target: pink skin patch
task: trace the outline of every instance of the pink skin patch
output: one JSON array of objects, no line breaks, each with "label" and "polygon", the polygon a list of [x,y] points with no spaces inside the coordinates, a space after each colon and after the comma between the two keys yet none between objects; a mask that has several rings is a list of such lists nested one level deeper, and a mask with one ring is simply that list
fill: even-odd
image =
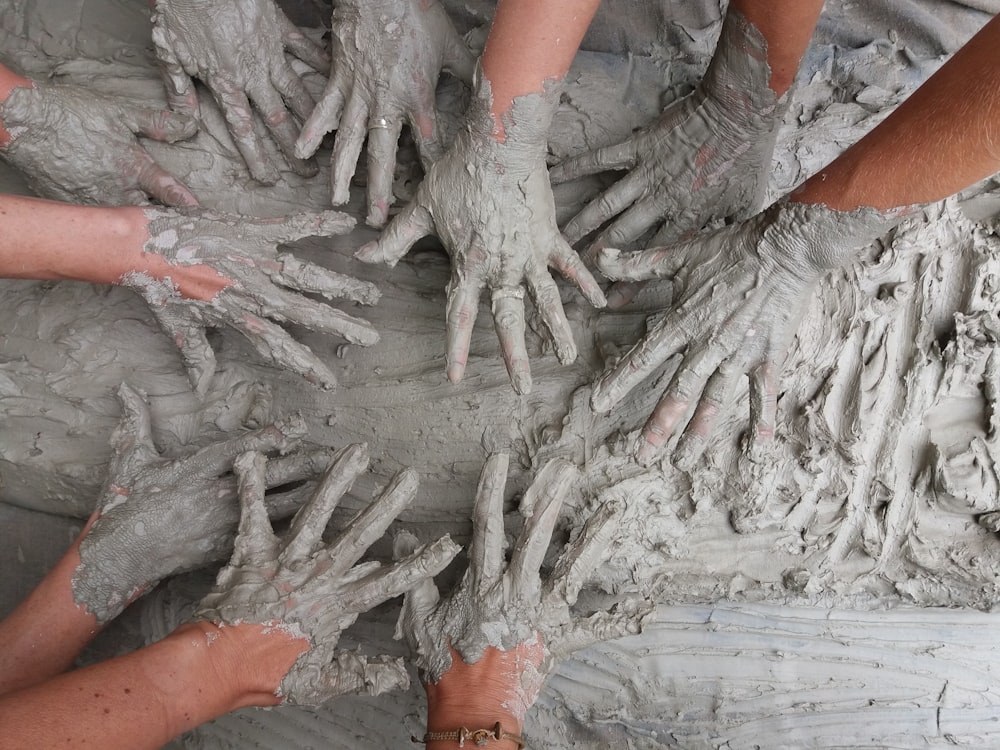
[{"label": "pink skin patch", "polygon": [[254,334],[261,335],[267,331],[267,327],[259,317],[246,314],[243,319],[246,326],[249,331]]}]

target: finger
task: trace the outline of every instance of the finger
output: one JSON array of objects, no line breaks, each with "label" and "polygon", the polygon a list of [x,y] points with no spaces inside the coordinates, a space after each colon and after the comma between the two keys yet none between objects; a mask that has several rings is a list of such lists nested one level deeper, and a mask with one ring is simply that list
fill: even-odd
[{"label": "finger", "polygon": [[609,188],[591,202],[564,226],[563,233],[571,244],[576,242],[622,212],[642,196],[645,189],[645,183],[640,173],[632,172]]},{"label": "finger", "polygon": [[369,610],[387,600],[403,594],[424,580],[431,579],[447,567],[462,548],[446,536],[427,545],[412,555],[389,566],[383,567],[356,582],[348,596],[349,608],[354,611],[361,612]]},{"label": "finger", "polygon": [[631,302],[642,290],[646,286],[646,282],[615,282],[609,289],[607,297],[607,306],[609,310],[618,310]]},{"label": "finger", "polygon": [[302,295],[276,287],[261,291],[259,296],[265,297],[259,303],[258,313],[279,322],[299,324],[323,333],[340,336],[351,343],[370,347],[379,341],[379,334],[368,322],[325,304],[317,302]]},{"label": "finger", "polygon": [[492,454],[487,459],[481,472],[476,492],[473,519],[473,534],[470,546],[468,568],[475,591],[483,591],[492,586],[502,576],[504,560],[503,554],[505,543],[503,511],[503,504],[509,461],[508,454]]},{"label": "finger", "polygon": [[688,426],[677,445],[673,458],[674,465],[682,471],[691,472],[707,446],[709,437],[713,434],[716,425],[731,396],[741,372],[724,362],[708,381]]},{"label": "finger", "polygon": [[304,212],[281,218],[270,219],[248,220],[239,216],[243,229],[253,236],[272,244],[288,243],[301,238],[316,236],[339,235],[349,233],[356,223],[354,218],[342,212],[330,210],[318,212]]},{"label": "finger", "polygon": [[216,358],[213,350],[208,341],[204,326],[200,321],[191,319],[190,306],[180,311],[168,306],[163,307],[151,304],[150,308],[160,326],[179,350],[190,381],[197,394],[203,397],[207,392],[216,369]]},{"label": "finger", "polygon": [[567,606],[573,606],[583,585],[590,577],[597,566],[608,552],[619,529],[618,526],[624,510],[624,504],[620,502],[610,501],[601,505],[598,509],[587,521],[577,538],[561,554],[549,578],[546,588],[546,600],[551,596],[558,596]]},{"label": "finger", "polygon": [[[308,559],[322,544],[322,537],[330,517],[342,497],[350,488],[357,477],[367,469],[369,461],[367,446],[363,444],[354,444],[344,449],[326,471],[314,496],[294,517],[279,559],[286,566]],[[343,569],[350,567],[353,561]]]},{"label": "finger", "polygon": [[[366,657],[356,652],[337,651],[335,660],[324,668],[321,699],[309,702],[322,703],[336,696],[352,694],[364,694],[375,695],[398,690],[406,690],[409,686],[409,677],[402,659],[384,656],[376,657]],[[289,701],[301,705],[298,701]]]},{"label": "finger", "polygon": [[279,9],[278,16],[278,21],[283,44],[285,48],[294,56],[308,65],[318,72],[325,73],[330,67],[330,57],[326,50],[301,31]]},{"label": "finger", "polygon": [[494,326],[499,339],[504,360],[514,390],[521,395],[530,393],[532,385],[530,366],[525,343],[525,323],[523,301],[523,287],[502,287],[492,290],[491,295]]},{"label": "finger", "polygon": [[595,248],[624,246],[633,242],[649,229],[663,219],[661,211],[652,200],[639,200],[635,203],[598,235],[594,243]]},{"label": "finger", "polygon": [[262,453],[250,451],[239,455],[234,462],[233,467],[237,477],[237,485],[240,504],[240,517],[233,555],[228,566],[235,568],[246,566],[262,566],[272,562],[275,557],[278,541],[272,530],[264,502],[265,485],[264,481],[266,459]]},{"label": "finger", "polygon": [[395,476],[379,497],[359,514],[327,549],[333,563],[331,569],[338,575],[349,570],[371,545],[383,535],[389,526],[401,512],[411,504],[419,485],[419,479],[417,473],[411,469],[406,469]]},{"label": "finger", "polygon": [[471,88],[473,84],[476,57],[463,40],[452,27],[446,35],[443,62],[442,67],[464,82]]},{"label": "finger", "polygon": [[290,517],[300,510],[314,495],[317,486],[317,482],[306,482],[291,489],[274,492],[268,492],[265,496],[265,504],[269,518],[272,522],[284,520]]},{"label": "finger", "polygon": [[186,186],[171,174],[165,170],[143,149],[136,147],[133,168],[137,169],[137,183],[144,192],[167,206],[199,206],[196,198]]},{"label": "finger", "polygon": [[227,123],[227,127],[237,149],[243,158],[253,179],[263,184],[271,185],[277,182],[280,176],[278,170],[267,155],[254,127],[253,119],[250,103],[244,92],[230,79],[217,76],[208,76],[206,82],[216,99]]},{"label": "finger", "polygon": [[392,190],[396,161],[396,155],[402,124],[400,116],[377,116],[369,123],[368,138],[368,214],[365,222],[370,226],[380,228],[385,225],[393,198]]},{"label": "finger", "polygon": [[[311,115],[315,107],[315,101],[301,79],[287,63],[282,59],[273,66],[271,73],[271,82],[290,109],[301,122],[305,122]],[[292,150],[297,153],[297,148]]]},{"label": "finger", "polygon": [[549,170],[550,180],[552,184],[570,181],[579,177],[605,171],[614,171],[634,168],[637,161],[636,147],[634,140],[630,139],[620,143],[604,147],[594,151],[586,152],[561,162]]},{"label": "finger", "polygon": [[[406,640],[412,656],[434,649],[439,638],[431,635],[428,620],[440,601],[440,594],[432,578],[428,577],[420,581],[405,592],[404,599],[393,636],[395,640]],[[415,535],[404,530],[395,537],[393,548],[393,559],[397,561],[412,555],[423,547]]]},{"label": "finger", "polygon": [[151,35],[159,68],[166,92],[167,105],[170,110],[189,117],[197,123],[200,117],[200,109],[194,82],[186,72],[184,66],[177,55],[161,25],[154,22]]},{"label": "finger", "polygon": [[522,500],[522,514],[526,516],[525,526],[513,550],[508,570],[512,591],[523,600],[530,601],[537,593],[540,586],[539,570],[545,556],[564,496],[575,478],[575,469],[568,461],[556,459],[548,462],[532,483]]},{"label": "finger", "polygon": [[551,336],[559,362],[565,365],[574,362],[577,356],[577,349],[569,323],[564,312],[558,287],[547,272],[527,274],[526,280],[540,314]]},{"label": "finger", "polygon": [[775,430],[775,422],[777,395],[777,384],[775,359],[770,358],[750,372],[750,431],[748,453],[751,459],[760,461],[767,446],[773,441]]},{"label": "finger", "polygon": [[230,470],[233,462],[237,456],[249,451],[265,453],[290,450],[307,434],[308,428],[301,416],[292,415],[259,429],[206,446],[195,453],[185,464],[187,473],[199,473],[206,476],[217,476]]},{"label": "finger", "polygon": [[426,208],[414,200],[409,203],[389,224],[378,241],[369,242],[357,250],[353,257],[367,263],[383,262],[393,266],[406,254],[416,241],[432,233],[434,228],[432,216]]},{"label": "finger", "polygon": [[295,155],[302,159],[313,155],[320,145],[324,136],[338,127],[344,103],[344,96],[339,73],[331,77],[320,100],[304,123],[302,130],[296,143]]},{"label": "finger", "polygon": [[[114,462],[117,468],[121,469],[125,468],[123,464],[138,458],[145,461],[159,456],[152,437],[151,418],[148,405],[143,396],[124,381],[118,388],[117,396],[121,409],[121,417],[111,436],[110,443],[115,455]],[[108,476],[114,476],[116,472],[112,469]]]},{"label": "finger", "polygon": [[463,378],[468,360],[468,354],[475,321],[478,314],[479,298],[484,282],[479,272],[474,269],[469,273],[461,274],[457,266],[452,269],[452,275],[447,292],[446,311],[446,373],[450,382],[457,383]]},{"label": "finger", "polygon": [[360,153],[365,141],[368,107],[356,88],[348,100],[340,122],[333,150],[331,165],[332,204],[336,206],[348,203],[350,196],[350,183],[355,173]]},{"label": "finger", "polygon": [[668,247],[656,247],[637,252],[623,252],[618,249],[607,247],[599,250],[596,260],[599,270],[607,277],[616,280],[626,280],[639,281],[654,278],[670,278],[680,271],[687,259],[687,244]]},{"label": "finger", "polygon": [[422,166],[425,172],[429,171],[430,167],[443,156],[445,149],[441,139],[441,133],[436,110],[436,102],[433,89],[425,100],[418,103],[419,111],[410,115],[409,122],[411,135],[415,141]]},{"label": "finger", "polygon": [[260,113],[267,128],[292,170],[300,176],[311,177],[318,173],[318,168],[312,160],[299,159],[295,154],[295,146],[299,133],[296,125],[282,98],[268,80],[255,82],[249,90],[250,97]]},{"label": "finger", "polygon": [[561,237],[557,237],[552,244],[552,251],[549,258],[549,264],[553,267],[566,279],[577,287],[592,306],[600,309],[608,303],[600,286],[594,277],[586,267],[577,252],[570,247]]},{"label": "finger", "polygon": [[269,271],[268,276],[275,282],[301,292],[319,294],[328,299],[341,298],[367,305],[376,304],[382,295],[375,285],[325,268],[321,266],[303,261],[290,254],[281,254],[276,258],[281,265],[280,271]]},{"label": "finger", "polygon": [[134,133],[158,141],[171,143],[192,137],[197,131],[198,127],[197,121],[189,115],[166,110],[137,107],[120,106],[119,111],[124,125]]}]

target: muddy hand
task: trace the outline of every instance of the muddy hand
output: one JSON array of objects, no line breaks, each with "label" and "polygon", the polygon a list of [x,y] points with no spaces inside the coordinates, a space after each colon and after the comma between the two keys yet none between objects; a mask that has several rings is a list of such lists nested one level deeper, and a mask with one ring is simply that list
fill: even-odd
[{"label": "muddy hand", "polygon": [[524,293],[530,294],[547,328],[559,360],[565,365],[574,361],[578,350],[561,302],[560,292],[548,269],[553,267],[575,284],[596,308],[606,304],[602,290],[578,257],[561,236],[555,222],[554,202],[544,163],[548,127],[558,96],[555,90],[518,97],[514,102],[503,143],[495,139],[489,83],[481,78],[467,117],[467,123],[445,155],[433,165],[417,192],[416,198],[391,221],[379,240],[362,247],[355,256],[364,261],[395,264],[419,238],[435,232],[453,259],[447,304],[447,376],[453,383],[463,379],[471,338],[482,292],[488,290],[496,330],[511,381],[518,394],[531,390],[531,375],[525,341]]},{"label": "muddy hand", "polygon": [[676,448],[675,463],[689,471],[703,451],[739,377],[749,375],[751,426],[748,445],[752,455],[773,437],[779,376],[785,355],[813,287],[825,273],[854,261],[861,249],[900,220],[867,208],[845,214],[817,205],[782,202],[741,224],[736,224],[671,247],[628,253],[606,248],[597,256],[600,270],[615,280],[675,279],[675,307],[640,341],[595,382],[591,400],[594,410],[606,413],[671,357],[681,355],[680,365],[643,430],[636,449],[641,462],[652,460],[675,432],[688,425]]},{"label": "muddy hand", "polygon": [[[239,516],[232,465],[236,456],[248,450],[288,453],[306,433],[302,418],[290,417],[258,430],[217,442],[180,459],[163,458],[153,443],[151,413],[141,394],[123,383],[118,392],[123,417],[112,436],[113,453],[108,477],[98,500],[93,523],[80,545],[81,564],[71,580],[75,602],[89,610],[102,625],[115,617],[131,600],[168,576],[221,560],[230,554]],[[271,461],[265,486],[274,487],[309,478],[327,467],[333,455],[327,450],[295,452]],[[268,495],[268,512],[286,514],[302,503],[300,489]]]},{"label": "muddy hand", "polygon": [[435,90],[443,68],[471,84],[474,56],[459,36],[438,0],[377,0],[373,2],[345,0],[335,5],[332,18],[333,58],[330,77],[325,92],[304,127],[296,145],[296,154],[304,159],[314,154],[325,134],[337,130],[331,161],[332,203],[336,206],[348,202],[350,185],[365,138],[368,144],[368,198],[367,223],[375,228],[384,226],[393,197],[392,191],[398,139],[403,125],[408,123],[426,168],[443,153],[436,113]]},{"label": "muddy hand", "polygon": [[185,185],[163,169],[141,145],[138,135],[161,141],[172,142],[190,137],[197,129],[195,121],[186,115],[136,106],[120,99],[76,86],[35,84],[31,87],[14,88],[6,100],[0,104],[0,120],[13,137],[0,152],[4,159],[23,173],[34,190],[41,196],[70,202],[100,205],[143,205],[152,199],[171,206],[195,206],[199,202]]},{"label": "muddy hand", "polygon": [[692,235],[712,220],[730,217],[748,218],[761,209],[775,140],[789,97],[787,93],[779,99],[769,87],[770,70],[766,61],[766,44],[761,34],[736,11],[731,9],[725,21],[716,53],[701,85],[691,94],[666,108],[658,120],[623,142],[577,156],[554,167],[550,173],[553,184],[604,171],[625,171],[626,175],[589,204],[563,228],[568,240],[573,244],[603,226],[591,245],[591,254],[606,246],[625,247],[653,228],[657,230],[651,244],[664,245]]},{"label": "muddy hand", "polygon": [[368,467],[366,446],[354,444],[343,451],[327,471],[312,499],[296,515],[282,540],[273,533],[264,503],[267,470],[265,457],[257,451],[243,454],[236,461],[241,513],[233,558],[219,574],[214,591],[204,598],[192,619],[226,624],[257,623],[284,629],[308,640],[310,645],[282,680],[278,693],[287,703],[317,706],[338,695],[362,692],[376,694],[409,685],[403,661],[386,657],[367,658],[356,653],[336,650],[341,632],[355,622],[358,615],[402,593],[445,568],[460,548],[446,536],[386,568],[375,562],[357,563],[370,545],[382,535],[396,516],[411,503],[418,485],[416,474],[409,469],[396,476],[379,496],[328,545],[321,538],[332,513],[357,476]]},{"label": "muddy hand", "polygon": [[312,114],[314,100],[286,58],[286,51],[317,71],[327,71],[330,59],[325,50],[297,29],[272,0],[154,0],[152,37],[172,110],[199,118],[199,106],[193,78],[201,80],[211,91],[227,123],[228,129],[254,180],[271,185],[279,179],[279,170],[267,153],[255,130],[253,110],[257,111],[293,171],[307,177],[317,174],[316,165],[293,155],[300,124]]},{"label": "muddy hand", "polygon": [[278,252],[277,244],[305,237],[347,233],[355,220],[339,212],[304,213],[281,219],[253,219],[198,210],[180,211],[145,209],[150,237],[144,246],[147,265],[122,276],[119,283],[138,292],[149,304],[160,325],[180,349],[193,385],[200,394],[206,392],[215,370],[215,356],[205,335],[205,327],[228,326],[243,335],[265,359],[279,367],[289,369],[326,388],[334,388],[337,380],[325,363],[275,322],[294,323],[366,346],[378,342],[378,333],[365,321],[303,296],[307,293],[372,305],[380,298],[376,286]]},{"label": "muddy hand", "polygon": [[[425,681],[438,684],[448,671],[475,664],[487,653],[516,653],[517,674],[519,708],[513,712],[519,720],[534,701],[547,676],[563,656],[593,642],[639,632],[644,617],[652,610],[646,603],[583,618],[572,611],[579,592],[603,557],[616,531],[621,509],[609,504],[601,507],[589,520],[577,538],[566,546],[549,576],[543,582],[540,570],[563,499],[576,478],[576,469],[564,460],[552,460],[540,471],[520,503],[525,526],[510,556],[506,560],[503,509],[508,462],[507,455],[492,455],[484,466],[477,491],[468,567],[461,581],[444,599],[430,580],[406,594],[395,637],[405,639]],[[395,541],[396,556],[411,554],[417,547],[416,538],[403,531]],[[464,662],[460,665],[453,664],[456,654]]]}]

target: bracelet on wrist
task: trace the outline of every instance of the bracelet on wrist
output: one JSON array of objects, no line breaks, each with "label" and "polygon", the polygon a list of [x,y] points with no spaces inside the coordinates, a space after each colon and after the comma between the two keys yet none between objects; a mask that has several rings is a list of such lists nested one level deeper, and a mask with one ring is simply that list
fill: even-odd
[{"label": "bracelet on wrist", "polygon": [[479,729],[471,730],[463,726],[456,731],[446,732],[427,732],[421,740],[411,735],[411,742],[425,744],[429,742],[453,740],[457,741],[459,747],[464,747],[467,739],[477,746],[486,746],[490,740],[500,741],[505,740],[510,740],[517,744],[518,750],[525,747],[525,743],[520,735],[507,732],[503,729],[500,722],[496,722],[492,729]]}]

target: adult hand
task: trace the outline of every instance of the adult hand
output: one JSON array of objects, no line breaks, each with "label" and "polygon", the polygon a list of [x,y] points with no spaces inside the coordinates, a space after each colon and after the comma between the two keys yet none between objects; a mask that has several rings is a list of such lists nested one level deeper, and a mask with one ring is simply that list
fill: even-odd
[{"label": "adult hand", "polygon": [[597,283],[556,227],[554,202],[544,162],[546,135],[557,96],[555,91],[518,97],[512,106],[503,141],[495,140],[489,83],[483,79],[467,115],[467,123],[445,155],[432,166],[412,202],[395,217],[378,240],[359,249],[355,256],[366,262],[386,262],[393,266],[419,238],[435,232],[452,258],[452,275],[448,290],[447,314],[447,375],[452,382],[458,382],[464,374],[472,332],[483,288],[490,290],[495,327],[513,387],[519,394],[531,391],[531,376],[524,335],[525,323],[523,299],[526,286],[552,338],[557,357],[564,365],[575,360],[578,351],[556,286],[547,269],[550,265],[575,284],[593,306],[602,307],[606,299]]},{"label": "adult hand", "polygon": [[332,205],[341,205],[349,201],[349,187],[366,134],[368,139],[368,224],[376,228],[385,225],[392,196],[397,144],[404,121],[408,122],[426,169],[444,153],[436,116],[435,88],[443,68],[471,84],[475,58],[458,34],[438,0],[344,0],[335,4],[332,19],[333,59],[330,77],[323,96],[303,128],[296,145],[296,154],[303,159],[314,154],[326,132],[338,131],[331,159]]},{"label": "adult hand", "polygon": [[365,321],[309,299],[303,293],[319,294],[327,298],[343,298],[364,304],[375,304],[380,294],[375,286],[276,251],[277,244],[309,236],[347,233],[355,221],[341,212],[305,213],[282,219],[252,219],[197,210],[185,212],[147,208],[149,240],[144,245],[143,266],[123,275],[118,283],[133,289],[148,302],[161,327],[179,347],[192,382],[198,392],[205,393],[215,370],[215,357],[205,333],[205,327],[227,325],[242,334],[265,359],[331,389],[337,380],[324,362],[272,320],[295,323],[327,333],[340,335],[352,343],[371,345],[378,341],[378,333]]},{"label": "adult hand", "polygon": [[136,135],[170,143],[190,137],[198,129],[195,121],[186,115],[137,106],[120,99],[76,86],[34,83],[31,87],[15,87],[0,105],[0,120],[12,138],[0,151],[5,160],[24,173],[31,187],[41,196],[70,202],[104,205],[142,205],[151,198],[172,206],[194,206],[199,203],[186,186],[162,168],[142,146]]},{"label": "adult hand", "polygon": [[[210,445],[182,458],[170,459],[161,456],[153,443],[151,415],[142,395],[124,383],[117,392],[123,416],[111,439],[113,454],[107,479],[99,497],[92,525],[80,544],[80,564],[71,580],[75,602],[96,616],[99,625],[112,620],[131,601],[168,576],[191,570],[225,558],[231,551],[239,517],[235,481],[230,473],[234,457],[248,450],[288,452],[307,432],[301,417],[288,418],[258,430]],[[328,465],[333,457],[328,450],[288,454],[270,462],[264,484],[275,487],[314,476]],[[277,518],[291,514],[304,500],[302,489],[267,496],[268,511]]]},{"label": "adult hand", "polygon": [[167,90],[168,102],[173,110],[198,118],[199,105],[192,78],[199,78],[213,94],[227,123],[229,131],[253,178],[263,184],[274,184],[280,173],[257,136],[251,104],[256,109],[293,171],[307,177],[318,173],[315,164],[294,157],[294,144],[299,132],[292,113],[302,122],[313,112],[314,100],[284,55],[287,51],[319,72],[328,69],[329,58],[325,51],[294,26],[272,0],[155,0],[152,16],[153,24],[152,37]]},{"label": "adult hand", "polygon": [[702,453],[737,378],[749,374],[751,427],[748,445],[752,455],[773,437],[779,374],[784,358],[814,284],[827,272],[850,263],[862,248],[885,232],[900,219],[868,208],[842,213],[817,205],[786,202],[777,204],[744,223],[732,225],[669,248],[655,248],[631,254],[607,248],[598,255],[598,266],[609,278],[631,280],[671,278],[675,281],[674,308],[595,382],[590,403],[596,411],[607,412],[669,358],[680,354],[680,363],[657,406],[644,427],[637,446],[637,457],[644,462],[652,459],[686,419],[692,403],[698,404],[676,449],[675,464],[688,471]]},{"label": "adult hand", "polygon": [[284,539],[279,539],[273,532],[265,509],[266,459],[257,452],[241,454],[235,465],[239,486],[241,514],[233,558],[219,574],[214,591],[203,599],[193,618],[225,624],[256,623],[286,630],[310,643],[281,682],[278,695],[290,704],[319,705],[338,695],[361,692],[376,694],[409,685],[403,660],[384,657],[369,659],[357,653],[336,650],[341,632],[355,622],[358,615],[401,593],[445,568],[460,548],[446,536],[385,568],[374,562],[356,563],[370,545],[381,536],[397,515],[411,503],[419,482],[411,469],[397,475],[377,499],[357,516],[328,546],[321,538],[335,506],[357,476],[368,466],[368,455],[364,445],[347,447],[329,468],[311,501],[296,515]]},{"label": "adult hand", "polygon": [[787,92],[780,100],[770,88],[765,39],[741,14],[732,10],[727,15],[715,55],[701,85],[693,93],[667,107],[657,121],[622,142],[579,155],[554,167],[549,174],[554,184],[598,172],[627,170],[627,174],[568,222],[563,231],[572,244],[610,221],[593,242],[594,250],[607,246],[622,247],[640,238],[648,229],[659,227],[651,243],[659,246],[689,236],[713,220],[731,217],[747,218],[760,210],[777,133],[789,100]]},{"label": "adult hand", "polygon": [[[443,600],[431,580],[422,583],[406,595],[395,636],[406,640],[432,699],[440,698],[456,715],[460,706],[485,721],[498,714],[519,724],[558,660],[589,644],[639,632],[651,606],[640,602],[583,618],[572,612],[580,590],[612,542],[622,509],[613,503],[601,506],[576,538],[566,546],[545,582],[538,571],[546,554],[562,501],[575,477],[575,469],[565,460],[550,461],[540,472],[521,501],[521,512],[526,520],[509,562],[505,562],[503,507],[508,458],[500,453],[487,459],[477,490],[468,568],[458,585]],[[411,554],[417,543],[414,537],[404,532],[395,539],[396,556]],[[475,671],[485,682],[472,685],[454,676]],[[430,732],[445,730],[432,719],[439,706],[431,705]],[[472,670],[482,659],[491,669]]]}]

